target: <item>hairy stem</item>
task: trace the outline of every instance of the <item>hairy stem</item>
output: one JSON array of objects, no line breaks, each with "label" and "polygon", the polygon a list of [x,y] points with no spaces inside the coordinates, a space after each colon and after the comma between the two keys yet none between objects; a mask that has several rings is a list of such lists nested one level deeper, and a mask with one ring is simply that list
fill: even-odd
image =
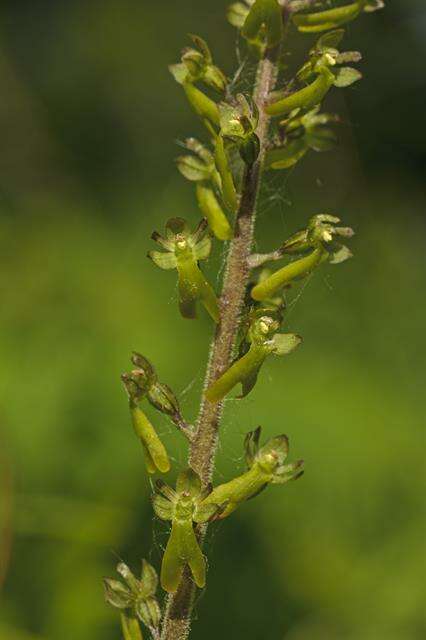
[{"label": "hairy stem", "polygon": [[[226,261],[224,282],[220,300],[221,320],[217,328],[211,347],[204,387],[204,391],[212,383],[230,366],[234,353],[235,344],[240,322],[249,275],[248,259],[252,248],[257,201],[261,181],[263,161],[269,128],[269,119],[263,108],[271,92],[274,88],[277,76],[277,61],[279,53],[279,48],[266,52],[258,67],[253,98],[259,107],[260,115],[257,133],[261,144],[259,157],[254,164],[245,169],[241,199],[234,230],[234,238],[231,242]],[[200,476],[204,484],[211,482],[218,439],[218,434],[224,403],[210,403],[203,392],[196,433],[190,447],[189,464]],[[185,573],[177,593],[169,596],[163,625],[162,640],[184,640],[189,636],[192,609],[196,590],[188,572]],[[198,526],[198,537],[202,543],[206,530],[206,525]]]}]

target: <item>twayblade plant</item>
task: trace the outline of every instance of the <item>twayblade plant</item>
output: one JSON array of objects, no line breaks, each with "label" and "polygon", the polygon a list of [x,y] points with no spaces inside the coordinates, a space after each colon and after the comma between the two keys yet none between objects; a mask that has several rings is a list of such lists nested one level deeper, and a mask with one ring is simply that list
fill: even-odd
[{"label": "twayblade plant", "polygon": [[[178,470],[175,489],[158,478],[152,506],[157,517],[171,523],[170,535],[161,564],[160,583],[167,596],[161,606],[157,597],[157,572],[144,559],[139,580],[123,562],[116,568],[124,581],[105,579],[105,597],[112,606],[120,610],[124,640],[141,640],[145,631],[155,640],[183,640],[189,636],[195,593],[206,585],[206,560],[202,549],[208,523],[228,516],[271,484],[284,484],[303,475],[303,460],[286,464],[289,447],[288,437],[282,433],[260,445],[261,427],[249,432],[245,439],[246,472],[218,486],[211,485],[225,396],[240,386],[242,398],[252,390],[270,355],[286,356],[299,347],[302,337],[281,330],[284,321],[288,291],[325,263],[339,264],[353,255],[341,240],[353,236],[351,228],[340,226],[338,216],[314,212],[307,224],[267,254],[252,253],[258,196],[263,175],[270,171],[283,171],[297,164],[311,150],[322,152],[331,149],[337,140],[332,124],[339,121],[337,116],[323,111],[323,100],[334,87],[347,87],[362,78],[360,72],[349,65],[361,61],[360,52],[340,50],[346,23],[384,6],[382,0],[357,0],[351,4],[332,6],[329,0],[243,0],[228,7],[228,19],[245,43],[248,58],[256,61],[257,68],[251,94],[237,93],[225,73],[216,66],[207,43],[200,36],[191,36],[192,45],[184,49],[180,61],[169,69],[182,88],[191,107],[206,127],[205,141],[188,138],[185,144],[187,153],[177,158],[177,167],[184,177],[195,183],[197,201],[203,218],[195,225],[177,217],[167,220],[164,235],[154,232],[152,238],[160,247],[148,254],[158,268],[177,272],[179,309],[184,318],[195,319],[201,307],[210,315],[214,331],[198,418],[193,426],[183,418],[177,397],[159,378],[149,359],[137,353],[132,355],[133,370],[123,376],[134,429],[141,443],[148,474],[165,474],[171,466],[166,447],[143,410],[146,401],[168,416],[189,443],[188,468]],[[291,78],[282,61],[289,29],[314,35],[314,43],[306,35],[306,61]],[[201,262],[209,257],[213,242],[227,242],[222,292],[218,295],[203,273]]]}]

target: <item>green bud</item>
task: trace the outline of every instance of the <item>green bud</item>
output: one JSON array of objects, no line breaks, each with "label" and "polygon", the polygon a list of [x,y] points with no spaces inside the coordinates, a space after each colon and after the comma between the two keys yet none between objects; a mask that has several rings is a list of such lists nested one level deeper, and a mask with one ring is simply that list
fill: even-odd
[{"label": "green bud", "polygon": [[166,241],[157,232],[152,237],[168,252],[151,251],[148,255],[158,267],[165,269],[176,268],[178,273],[179,305],[182,317],[191,319],[196,317],[196,304],[199,300],[204,306],[215,322],[219,321],[219,308],[217,298],[211,286],[205,278],[198,265],[199,261],[206,259],[209,255],[211,250],[211,240],[207,233],[207,220],[203,219],[192,234],[186,222],[180,218],[171,218],[166,225]]},{"label": "green bud", "polygon": [[200,506],[206,495],[202,488],[199,476],[191,468],[179,473],[175,491],[163,483],[157,483],[158,492],[153,499],[153,505],[156,515],[163,520],[171,520],[172,524],[171,532],[163,558],[161,572],[161,584],[163,589],[171,593],[175,592],[179,585],[185,566],[189,566],[195,583],[199,588],[203,588],[205,584],[206,563],[195,534],[194,523],[206,522],[214,517],[222,508],[218,505]]},{"label": "green bud", "polygon": [[206,397],[210,402],[217,402],[221,400],[238,384],[242,384],[242,393],[240,398],[245,397],[255,386],[260,368],[269,354],[283,355],[291,352],[300,344],[301,338],[293,334],[277,334],[280,324],[276,318],[266,314],[267,310],[262,309],[252,318],[242,347],[243,355],[239,358],[214,382],[207,388]]},{"label": "green bud", "polygon": [[284,465],[289,449],[288,439],[286,435],[281,435],[269,440],[263,447],[259,447],[259,441],[261,433],[261,427],[248,434],[245,440],[246,460],[249,467],[248,471],[234,479],[215,488],[205,499],[203,505],[215,503],[227,504],[225,508],[215,518],[222,519],[228,516],[242,503],[255,497],[270,484],[282,484],[301,475],[303,467],[303,461],[288,465]]}]

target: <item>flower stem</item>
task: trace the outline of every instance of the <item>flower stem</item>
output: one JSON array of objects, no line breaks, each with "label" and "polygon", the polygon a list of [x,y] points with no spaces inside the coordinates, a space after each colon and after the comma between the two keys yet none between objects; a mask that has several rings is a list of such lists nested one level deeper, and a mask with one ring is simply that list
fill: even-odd
[{"label": "flower stem", "polygon": [[[270,119],[264,108],[277,80],[277,62],[279,55],[279,47],[267,51],[258,66],[253,98],[259,107],[260,114],[257,132],[260,142],[260,154],[256,161],[245,169],[241,199],[236,219],[234,234],[226,260],[224,283],[220,300],[221,319],[216,331],[211,347],[196,433],[190,447],[189,464],[200,476],[204,485],[211,481],[213,472],[218,440],[218,434],[223,408],[223,402],[211,403],[205,397],[205,390],[224,373],[232,361],[249,275],[248,260],[252,247],[257,204]],[[177,592],[168,597],[162,632],[162,640],[186,640],[190,631],[191,618],[196,588],[186,570]],[[201,543],[204,539],[207,525],[200,525],[196,530]]]}]

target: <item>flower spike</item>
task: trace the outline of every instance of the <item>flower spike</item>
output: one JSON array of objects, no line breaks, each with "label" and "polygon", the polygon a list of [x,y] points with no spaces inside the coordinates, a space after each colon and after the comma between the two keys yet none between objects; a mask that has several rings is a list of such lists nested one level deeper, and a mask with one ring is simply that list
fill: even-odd
[{"label": "flower spike", "polygon": [[206,496],[206,491],[202,489],[200,477],[190,468],[179,474],[175,491],[162,482],[157,483],[157,492],[153,498],[153,505],[156,515],[163,520],[171,520],[172,524],[171,532],[163,558],[161,570],[161,585],[167,592],[172,593],[177,590],[185,566],[189,566],[196,585],[200,588],[205,587],[206,567],[206,562],[198,543],[194,529],[194,523],[205,523],[212,519],[220,512],[223,507],[214,503],[203,504],[203,500]]},{"label": "flower spike", "polygon": [[248,467],[248,471],[234,479],[215,488],[207,497],[201,505],[205,506],[219,503],[227,505],[224,510],[216,515],[214,519],[222,519],[228,516],[242,503],[256,496],[270,484],[282,484],[300,477],[303,473],[303,459],[291,464],[284,464],[288,454],[289,446],[288,436],[284,435],[277,436],[267,441],[263,447],[258,446],[261,434],[261,426],[254,431],[248,433],[245,439],[246,462]]},{"label": "flower spike", "polygon": [[327,261],[333,264],[339,264],[352,256],[350,250],[335,239],[336,237],[350,238],[355,234],[351,228],[335,226],[340,222],[339,218],[326,214],[318,214],[311,219],[307,228],[296,233],[283,244],[280,250],[281,256],[285,254],[308,254],[303,257],[286,265],[255,286],[250,293],[254,300],[259,301],[271,298],[284,287],[310,274],[320,264]]},{"label": "flower spike", "polygon": [[139,621],[143,623],[156,638],[161,619],[161,611],[155,595],[157,590],[158,580],[156,571],[147,561],[143,559],[141,577],[137,578],[126,564],[121,561],[117,566],[117,570],[124,582],[110,578],[104,578],[104,592],[107,603],[120,610],[123,633],[125,640],[142,640],[142,633],[139,625]]},{"label": "flower spike", "polygon": [[178,218],[171,218],[166,225],[166,238],[155,232],[152,238],[166,250],[166,252],[152,251],[147,254],[157,266],[163,269],[176,269],[178,273],[179,305],[182,317],[192,319],[196,317],[196,302],[200,300],[215,322],[219,322],[219,307],[216,295],[198,266],[198,262],[207,258],[211,250],[211,240],[207,233],[207,220],[203,219],[192,234],[185,220]]},{"label": "flower spike", "polygon": [[245,397],[255,386],[260,368],[265,360],[270,354],[285,355],[292,352],[302,341],[300,336],[293,334],[279,334],[280,322],[277,318],[278,314],[275,309],[268,314],[268,309],[260,309],[253,313],[241,350],[243,354],[206,390],[206,398],[211,402],[217,402],[223,399],[239,382],[242,386],[242,393],[240,397]]}]

